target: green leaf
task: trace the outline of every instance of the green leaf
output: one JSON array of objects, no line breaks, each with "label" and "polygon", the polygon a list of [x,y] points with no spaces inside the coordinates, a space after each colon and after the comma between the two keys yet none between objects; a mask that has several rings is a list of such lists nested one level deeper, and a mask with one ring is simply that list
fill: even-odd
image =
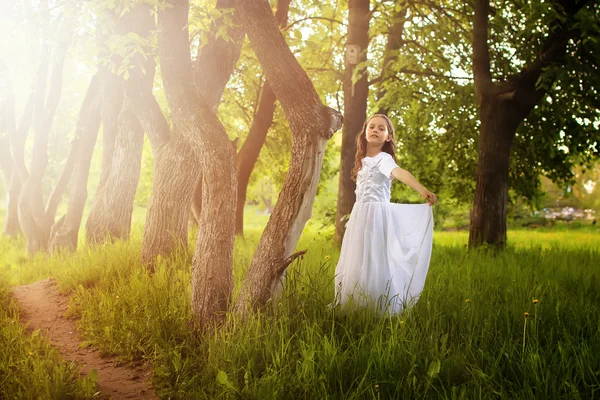
[{"label": "green leaf", "polygon": [[441,367],[441,363],[439,359],[437,359],[433,361],[429,364],[427,375],[432,378],[438,374],[439,374]]},{"label": "green leaf", "polygon": [[220,18],[222,15],[221,11],[219,9],[213,8],[208,13],[211,18],[216,19]]},{"label": "green leaf", "polygon": [[221,370],[219,370],[216,377],[217,383],[233,391],[236,391],[234,387],[230,381],[229,381],[227,373]]}]

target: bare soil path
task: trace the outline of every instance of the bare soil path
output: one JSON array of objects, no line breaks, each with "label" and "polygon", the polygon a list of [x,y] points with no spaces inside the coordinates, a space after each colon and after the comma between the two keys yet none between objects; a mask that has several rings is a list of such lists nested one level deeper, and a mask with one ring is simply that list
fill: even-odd
[{"label": "bare soil path", "polygon": [[52,345],[59,350],[63,358],[68,361],[75,361],[78,365],[81,373],[86,375],[92,370],[96,370],[99,388],[103,395],[114,400],[127,399],[158,399],[152,389],[149,378],[151,373],[150,369],[140,367],[134,368],[123,365],[114,357],[103,357],[98,350],[90,348],[80,348],[81,340],[77,334],[76,321],[65,317],[70,297],[59,293],[54,281],[47,279],[30,284],[18,287],[12,290],[14,298],[18,301],[21,311],[21,320],[29,330],[40,329],[46,336]]}]

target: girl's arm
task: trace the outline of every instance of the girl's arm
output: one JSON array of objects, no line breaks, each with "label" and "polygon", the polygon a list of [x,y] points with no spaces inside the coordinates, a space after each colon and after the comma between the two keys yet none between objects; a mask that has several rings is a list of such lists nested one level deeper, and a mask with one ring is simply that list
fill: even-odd
[{"label": "girl's arm", "polygon": [[426,199],[429,205],[433,205],[437,199],[436,195],[428,190],[418,182],[410,172],[399,167],[395,167],[392,171],[391,175],[401,182],[407,185],[419,193],[423,197]]}]

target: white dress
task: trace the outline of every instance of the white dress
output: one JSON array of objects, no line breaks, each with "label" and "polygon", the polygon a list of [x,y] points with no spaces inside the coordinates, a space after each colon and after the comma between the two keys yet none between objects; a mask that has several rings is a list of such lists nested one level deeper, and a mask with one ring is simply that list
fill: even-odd
[{"label": "white dress", "polygon": [[397,165],[389,154],[382,152],[373,157],[367,157],[362,160],[362,167],[357,176],[356,201],[347,224],[340,255],[336,269],[335,284],[336,302],[343,305],[350,304],[364,306],[373,306],[380,312],[395,314],[417,301],[423,289],[430,262],[433,233],[433,214],[429,204],[395,204],[390,202],[391,172]]}]

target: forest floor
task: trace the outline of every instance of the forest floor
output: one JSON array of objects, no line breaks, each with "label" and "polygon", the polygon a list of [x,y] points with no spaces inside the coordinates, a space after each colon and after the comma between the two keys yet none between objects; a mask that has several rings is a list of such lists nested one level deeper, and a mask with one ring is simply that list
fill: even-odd
[{"label": "forest floor", "polygon": [[113,400],[124,399],[156,399],[148,378],[151,372],[147,366],[141,365],[130,366],[119,362],[115,357],[105,356],[98,351],[86,345],[80,338],[77,332],[76,320],[65,317],[69,301],[69,296],[61,294],[58,290],[54,281],[50,279],[45,279],[34,283],[14,288],[12,292],[21,310],[21,321],[30,331],[41,330],[53,346],[58,349],[64,359],[77,364],[82,374],[95,374],[102,395]]}]

